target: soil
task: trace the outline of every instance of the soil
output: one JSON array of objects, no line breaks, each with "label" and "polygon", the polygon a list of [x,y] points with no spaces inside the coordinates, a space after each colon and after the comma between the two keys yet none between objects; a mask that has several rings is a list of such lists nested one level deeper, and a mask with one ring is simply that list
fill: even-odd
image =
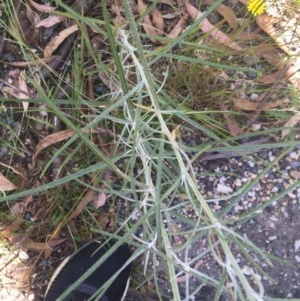
[{"label": "soil", "polygon": [[[269,262],[249,245],[245,252],[232,243],[231,250],[245,274],[259,291],[260,286],[255,284],[255,277],[260,280],[263,287],[261,293],[265,296],[281,299],[300,298],[300,189],[299,177],[300,173],[300,146],[283,157],[279,162],[247,192],[240,202],[236,203],[232,208],[222,219],[227,225],[243,238],[252,243],[272,257]],[[36,253],[18,249],[15,250],[7,245],[1,245],[1,271],[0,296],[2,300],[42,300],[42,296],[47,284],[47,275],[51,275],[55,268],[63,259],[60,252],[54,252],[50,259],[38,258]],[[246,158],[238,157],[227,158],[210,161],[198,161],[194,163],[200,191],[206,200],[220,199],[224,200],[211,202],[211,207],[216,213],[220,213],[232,200],[227,200],[222,190],[228,187],[236,191],[239,187],[239,178],[246,183],[263,169],[278,153],[277,149],[255,153]],[[209,249],[208,235],[202,234],[189,245],[184,247],[187,238],[179,235],[173,243],[173,249],[180,260],[212,279],[219,279],[222,271],[214,256],[210,252],[197,261],[198,256]],[[178,280],[182,301],[189,295],[191,300],[213,300],[216,291],[211,285],[203,283],[203,279],[197,273],[189,277],[178,269]],[[190,202],[180,199],[172,201],[172,206],[177,206],[177,216],[185,216],[190,219],[195,219],[196,215]],[[172,300],[170,295],[171,289],[166,270],[158,267],[157,272],[159,276],[159,288],[166,300]],[[243,215],[253,207],[258,208],[259,204],[263,204],[265,208],[251,219],[239,225],[238,222]],[[172,217],[167,223],[172,224],[177,223],[178,230],[187,231],[194,228],[188,223],[184,223],[181,218]],[[137,281],[138,270],[143,269],[142,262],[137,262],[133,274],[133,282]],[[223,301],[235,300],[229,293],[223,293],[219,298]],[[130,301],[138,300],[142,297],[131,290]],[[247,253],[254,259],[255,264],[250,262]],[[187,143],[194,143],[193,138],[189,137]],[[224,176],[225,171],[230,171],[231,176]],[[228,279],[227,286],[231,287]],[[152,270],[149,265],[148,272]],[[222,250],[217,247],[216,251]]]}]

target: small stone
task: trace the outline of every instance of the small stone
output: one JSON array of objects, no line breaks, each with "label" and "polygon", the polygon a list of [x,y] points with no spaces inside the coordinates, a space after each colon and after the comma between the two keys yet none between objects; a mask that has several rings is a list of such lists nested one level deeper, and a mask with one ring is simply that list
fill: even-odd
[{"label": "small stone", "polygon": [[217,192],[226,194],[234,192],[232,191],[234,190],[230,187],[226,185],[220,184],[218,184],[217,187]]},{"label": "small stone", "polygon": [[295,170],[291,170],[293,171],[290,171],[290,176],[296,180],[299,180],[300,178],[300,171]]},{"label": "small stone", "polygon": [[247,162],[250,167],[253,168],[255,165],[255,163],[251,161],[249,161]]},{"label": "small stone", "polygon": [[298,154],[295,152],[291,152],[293,153],[290,153],[289,157],[293,159],[298,159]]},{"label": "small stone", "polygon": [[256,131],[260,130],[262,125],[260,124],[253,124],[252,126],[252,130],[255,131]]},{"label": "small stone", "polygon": [[21,260],[24,261],[29,259],[29,257],[27,253],[25,251],[21,250],[18,255]]},{"label": "small stone", "polygon": [[33,301],[35,299],[35,295],[32,293],[27,297],[28,299],[28,301]]},{"label": "small stone", "polygon": [[260,96],[256,93],[252,93],[250,97],[251,100],[253,101],[258,100],[256,99]]},{"label": "small stone", "polygon": [[249,197],[254,198],[256,194],[256,192],[254,191],[249,191],[248,194]]},{"label": "small stone", "polygon": [[276,159],[276,157],[272,155],[269,156],[269,161],[272,162]]},{"label": "small stone", "polygon": [[287,194],[291,199],[296,199],[296,195],[294,193],[290,192]]},{"label": "small stone", "polygon": [[234,184],[238,187],[242,186],[242,183],[240,179],[236,179],[234,182]]},{"label": "small stone", "polygon": [[298,240],[297,240],[294,242],[295,252],[298,252],[300,249],[300,239]]}]

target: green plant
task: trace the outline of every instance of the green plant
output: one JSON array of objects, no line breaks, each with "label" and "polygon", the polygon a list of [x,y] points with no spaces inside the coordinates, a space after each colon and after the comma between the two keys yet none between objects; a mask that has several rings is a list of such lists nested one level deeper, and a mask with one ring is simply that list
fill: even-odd
[{"label": "green plant", "polygon": [[[141,40],[148,35],[141,34],[128,2],[124,1],[124,13],[129,23],[128,28],[120,28],[112,24],[106,1],[100,2],[103,15],[101,20],[84,16],[60,1],[54,2],[65,11],[57,13],[74,20],[80,29],[79,47],[74,48],[70,75],[67,70],[40,85],[29,73],[27,80],[40,97],[27,99],[32,105],[27,112],[28,128],[34,127],[37,119],[34,114],[42,103],[49,115],[59,119],[65,129],[72,130],[74,134],[66,141],[61,141],[40,153],[32,176],[36,180],[45,179],[45,183],[0,197],[0,202],[9,202],[32,195],[38,195],[48,207],[51,216],[48,220],[51,230],[57,229],[78,206],[88,190],[104,193],[109,197],[107,204],[112,207],[120,198],[127,206],[126,217],[118,218],[118,212],[114,213],[116,221],[111,231],[107,229],[96,219],[92,208],[83,209],[77,219],[82,226],[78,232],[68,228],[68,233],[74,242],[87,239],[90,233],[119,240],[115,247],[80,279],[61,295],[58,301],[63,299],[71,290],[95,269],[122,243],[127,242],[134,247],[132,261],[143,257],[145,278],[155,283],[158,299],[164,294],[159,288],[159,266],[163,268],[171,287],[171,298],[177,301],[181,300],[178,276],[191,275],[201,282],[192,295],[206,285],[215,288],[214,300],[218,300],[222,293],[230,294],[233,300],[263,300],[262,284],[253,271],[252,275],[257,282],[253,284],[251,278],[246,276],[232,250],[235,246],[245,255],[249,248],[269,262],[270,256],[238,234],[238,226],[255,216],[257,212],[270,204],[276,197],[240,216],[234,225],[227,214],[264,175],[275,166],[276,161],[270,163],[251,181],[223,200],[233,199],[217,214],[210,204],[214,201],[205,199],[199,191],[197,176],[192,164],[205,152],[234,152],[242,156],[245,151],[276,148],[283,149],[282,154],[288,153],[297,143],[294,139],[268,144],[239,145],[239,141],[247,137],[257,139],[262,135],[278,135],[283,128],[260,131],[232,137],[225,128],[224,111],[219,109],[220,97],[226,93],[222,90],[208,92],[205,108],[195,102],[206,90],[197,91],[197,84],[204,81],[206,86],[212,82],[218,70],[252,71],[248,68],[218,62],[227,53],[210,47],[215,56],[214,60],[190,55],[194,49],[208,50],[189,40],[198,25],[221,1],[216,1],[199,20],[177,37],[158,49],[149,49]],[[95,99],[89,98],[87,90],[89,78],[97,77],[102,71],[115,88]],[[105,64],[101,56],[91,45],[86,26],[104,38],[109,54],[109,63]],[[179,257],[178,253],[198,240],[208,240],[207,249],[202,251],[193,258]],[[207,141],[191,147],[185,145],[182,138],[184,130],[206,134]],[[200,261],[205,261],[210,255],[220,270],[217,279],[195,267]],[[168,68],[154,68],[161,60],[189,71],[173,75]],[[59,177],[51,179],[52,167],[56,159],[60,160]],[[71,92],[63,99],[57,97],[60,91],[71,88]],[[174,97],[168,85],[178,91],[181,98]],[[181,213],[188,207],[192,211],[192,218]],[[171,51],[174,46],[182,46],[182,52],[175,53]],[[253,258],[248,256],[249,264],[259,269]],[[175,229],[175,220],[188,228]],[[21,44],[20,37],[10,30],[10,34]],[[284,193],[291,191],[298,184],[294,182]],[[46,238],[50,233],[43,229],[42,237]],[[193,78],[202,72],[199,82]],[[176,245],[176,239],[182,239],[184,243]],[[19,149],[20,144],[17,139],[14,148]],[[95,295],[103,294],[103,287]],[[24,45],[24,56],[28,51]],[[240,112],[235,115],[242,118]],[[48,119],[45,124],[52,124]]]}]

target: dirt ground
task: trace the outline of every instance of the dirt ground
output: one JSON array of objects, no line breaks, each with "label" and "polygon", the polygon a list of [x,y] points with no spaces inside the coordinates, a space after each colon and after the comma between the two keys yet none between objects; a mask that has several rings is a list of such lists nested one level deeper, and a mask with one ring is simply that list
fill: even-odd
[{"label": "dirt ground", "polygon": [[[244,238],[274,258],[268,262],[259,254],[249,247],[246,252],[254,259],[257,267],[250,263],[246,254],[239,249],[236,244],[232,244],[232,251],[239,264],[243,269],[246,276],[253,280],[257,276],[264,288],[254,285],[265,296],[281,299],[300,298],[300,186],[299,179],[291,186],[291,178],[300,176],[300,147],[290,153],[276,164],[273,169],[264,176],[226,215],[224,220],[233,221],[229,225]],[[13,247],[1,245],[0,260],[1,270],[0,300],[42,300],[42,296],[47,284],[47,275],[51,274],[62,259],[56,251],[49,261],[38,257],[36,253],[18,249],[13,252]],[[261,151],[254,160],[237,157],[204,162],[200,161],[195,163],[195,168],[199,182],[199,189],[207,200],[220,196],[219,183],[228,187],[234,187],[233,183],[240,179],[251,177],[253,172],[258,172],[272,157],[277,150],[265,152]],[[196,240],[188,248],[182,249],[176,253],[179,258],[184,261],[188,256],[190,265],[214,279],[218,279],[222,271],[213,256],[209,254],[201,258],[201,262],[192,260],[208,248],[208,240],[205,235]],[[214,298],[216,291],[212,286],[204,285],[199,276],[193,276],[179,282],[179,286],[182,300],[191,295],[193,300],[208,301]],[[272,202],[252,219],[240,225],[236,224],[237,217],[263,202],[268,202],[273,198]],[[165,269],[158,270],[160,281],[159,286],[161,292],[166,296],[166,300],[170,299],[170,285]],[[178,213],[193,218],[193,208],[187,203],[179,199],[175,201],[184,205],[178,208]],[[210,205],[219,213],[231,200],[214,202]],[[238,162],[239,172],[232,176],[224,177],[222,170],[235,170]],[[185,239],[180,236],[174,245],[174,250],[178,250]],[[220,301],[233,300],[231,294],[221,294]],[[180,222],[180,227],[184,232],[192,226]],[[136,265],[132,274],[137,275],[136,271],[143,269],[142,265]],[[219,174],[206,176],[205,174],[210,173],[218,170]],[[138,295],[129,299],[133,301],[139,300]],[[176,222],[176,218],[170,222]],[[182,278],[179,273],[178,279]]]}]

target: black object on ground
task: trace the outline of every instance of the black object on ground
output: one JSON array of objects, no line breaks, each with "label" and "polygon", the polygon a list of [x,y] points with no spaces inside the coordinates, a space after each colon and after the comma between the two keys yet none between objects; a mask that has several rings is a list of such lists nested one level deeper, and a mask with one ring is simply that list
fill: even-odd
[{"label": "black object on ground", "polygon": [[[63,261],[54,273],[49,283],[44,301],[56,301],[63,293],[105,254],[115,243],[115,241],[103,244],[102,246],[102,242],[93,241],[88,243],[83,246],[75,253]],[[108,280],[123,267],[126,261],[130,258],[131,254],[129,246],[125,244],[123,244],[114,251],[97,269],[62,301],[82,301],[87,300]],[[103,296],[95,300],[98,301],[121,301],[125,291],[126,291],[128,281],[130,276],[131,264],[128,264],[117,277],[106,291]]]}]

